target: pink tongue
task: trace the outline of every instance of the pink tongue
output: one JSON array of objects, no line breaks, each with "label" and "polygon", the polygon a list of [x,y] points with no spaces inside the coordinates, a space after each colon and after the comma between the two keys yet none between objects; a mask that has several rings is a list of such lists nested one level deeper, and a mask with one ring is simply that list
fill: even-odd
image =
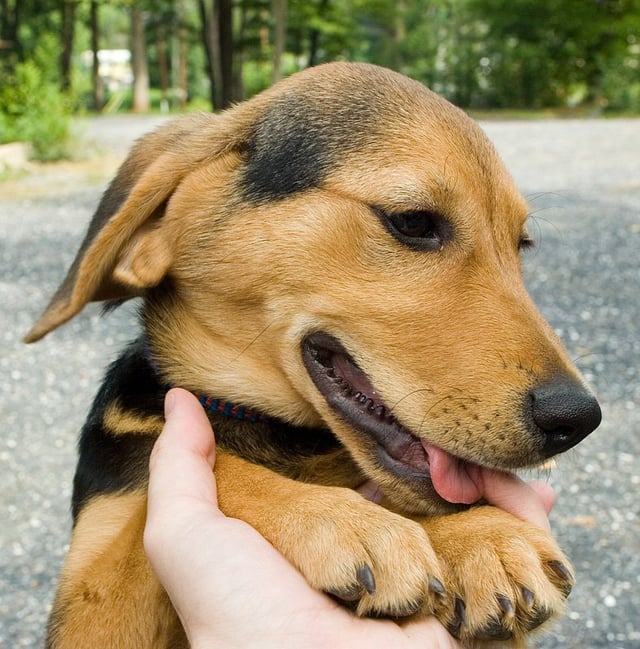
[{"label": "pink tongue", "polygon": [[471,504],[481,499],[483,495],[480,487],[483,483],[482,473],[491,471],[491,470],[455,457],[440,448],[426,443],[422,443],[428,454],[431,480],[436,491],[440,497],[449,502],[454,503]]}]

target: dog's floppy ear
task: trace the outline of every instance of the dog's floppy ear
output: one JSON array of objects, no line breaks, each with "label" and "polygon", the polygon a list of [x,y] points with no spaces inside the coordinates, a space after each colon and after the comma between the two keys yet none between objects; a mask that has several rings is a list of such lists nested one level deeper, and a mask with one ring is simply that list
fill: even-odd
[{"label": "dog's floppy ear", "polygon": [[159,283],[172,261],[170,249],[157,234],[154,224],[163,216],[166,203],[183,178],[195,168],[227,151],[241,147],[247,136],[249,121],[230,112],[225,115],[198,114],[178,118],[140,140],[134,147],[102,198],[78,253],[65,278],[43,313],[25,337],[25,342],[34,342],[73,317],[90,301],[128,299]]}]

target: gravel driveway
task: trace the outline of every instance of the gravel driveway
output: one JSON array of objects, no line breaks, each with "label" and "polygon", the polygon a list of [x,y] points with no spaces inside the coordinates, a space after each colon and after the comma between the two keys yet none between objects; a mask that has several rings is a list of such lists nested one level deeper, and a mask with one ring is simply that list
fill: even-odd
[{"label": "gravel driveway", "polygon": [[[551,521],[561,543],[575,564],[579,580],[570,598],[567,616],[533,644],[544,649],[640,648],[640,334],[640,120],[483,122],[529,200],[534,218],[530,229],[539,243],[537,249],[526,254],[526,278],[536,300],[599,395],[605,415],[601,429],[560,460],[550,479],[560,496]],[[0,386],[0,416],[3,426],[0,449],[0,647],[41,647],[43,631],[59,566],[67,548],[70,523],[69,506],[76,437],[106,363],[136,332],[134,306],[128,306],[103,319],[94,306],[34,347],[19,342],[63,276],[103,187],[80,176],[57,178],[29,178],[0,187],[0,368],[5,379]],[[89,121],[84,133],[119,156],[134,137],[153,124],[146,119],[118,117]]]}]

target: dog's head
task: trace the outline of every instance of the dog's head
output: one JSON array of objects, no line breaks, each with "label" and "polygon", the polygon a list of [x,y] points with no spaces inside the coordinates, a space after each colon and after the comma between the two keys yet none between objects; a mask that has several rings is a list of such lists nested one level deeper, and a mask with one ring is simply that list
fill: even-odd
[{"label": "dog's head", "polygon": [[470,463],[505,469],[534,465],[576,444],[599,425],[601,411],[552,330],[535,308],[522,283],[520,249],[528,244],[526,205],[485,134],[463,113],[416,82],[372,65],[330,64],[299,73],[225,114],[183,117],[139,141],[104,196],[70,273],[27,338],[34,341],[78,313],[88,301],[145,295],[145,327],[161,370],[172,383],[238,402],[301,425],[329,425],[363,469],[396,503],[415,511],[447,510],[451,503],[473,501],[465,471]]}]

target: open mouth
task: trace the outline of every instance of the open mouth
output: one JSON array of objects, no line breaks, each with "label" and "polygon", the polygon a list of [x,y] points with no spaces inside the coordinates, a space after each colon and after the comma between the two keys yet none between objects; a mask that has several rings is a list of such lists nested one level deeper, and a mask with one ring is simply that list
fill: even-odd
[{"label": "open mouth", "polygon": [[323,332],[309,334],[303,341],[302,350],[303,361],[310,376],[331,409],[343,420],[362,434],[364,443],[372,449],[378,462],[384,469],[422,493],[436,494],[446,502],[470,504],[477,501],[481,495],[476,483],[478,466],[455,456],[415,435],[397,419],[367,376],[336,338]]}]

